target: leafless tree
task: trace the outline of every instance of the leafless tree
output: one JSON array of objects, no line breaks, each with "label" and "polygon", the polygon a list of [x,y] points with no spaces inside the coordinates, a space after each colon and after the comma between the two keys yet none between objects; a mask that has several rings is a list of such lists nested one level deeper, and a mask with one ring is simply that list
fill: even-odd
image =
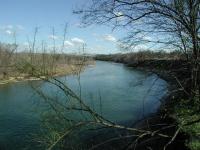
[{"label": "leafless tree", "polygon": [[16,56],[14,59],[14,54],[16,54],[15,57],[17,54],[17,50],[18,46],[16,38],[16,32],[14,32],[13,35],[13,40],[14,40],[12,44],[0,43],[0,74],[3,74],[3,77],[9,77],[7,76],[8,74],[8,70],[13,67],[13,65],[15,62],[17,58]]},{"label": "leafless tree", "polygon": [[[128,43],[129,47],[135,45],[148,43],[155,44],[155,46],[162,46],[169,49],[175,49],[180,48],[187,55],[188,59],[191,64],[191,95],[195,95],[199,92],[200,80],[199,62],[200,56],[200,50],[199,46],[200,38],[200,0],[91,0],[88,4],[80,9],[73,11],[77,14],[82,15],[82,20],[83,24],[87,25],[94,24],[107,24],[112,25],[114,29],[119,27],[126,28],[129,32],[128,38],[125,38],[126,44]],[[152,37],[150,39],[146,38],[148,36]]]}]

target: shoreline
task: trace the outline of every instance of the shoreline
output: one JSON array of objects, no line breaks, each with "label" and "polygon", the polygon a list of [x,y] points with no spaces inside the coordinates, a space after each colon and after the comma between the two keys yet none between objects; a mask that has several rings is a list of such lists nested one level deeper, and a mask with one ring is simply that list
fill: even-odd
[{"label": "shoreline", "polygon": [[[136,69],[156,74],[158,77],[164,80],[169,84],[168,89],[169,90],[168,94],[161,99],[161,104],[157,111],[157,112],[154,113],[134,123],[132,126],[138,128],[142,129],[146,129],[154,131],[156,130],[160,130],[161,126],[158,125],[161,124],[165,124],[172,127],[165,130],[163,132],[168,134],[173,137],[173,136],[177,129],[178,124],[177,120],[173,117],[173,110],[177,103],[176,99],[177,100],[182,97],[184,97],[184,92],[182,91],[177,91],[178,86],[176,79],[172,76],[175,74],[179,74],[180,72],[172,71],[173,70],[174,65],[177,65],[177,61],[180,61],[178,60],[158,60],[160,63],[159,65],[167,66],[167,69],[165,68],[160,69],[160,67],[155,66],[159,64],[153,62],[153,60],[147,60],[140,63],[137,62],[131,63],[121,61],[107,60],[106,61],[124,64],[125,66]],[[166,138],[167,139],[159,139],[159,137],[153,136],[151,137],[145,137],[139,140],[139,142],[137,145],[137,150],[142,150],[146,148],[144,147],[150,147],[157,150],[163,149],[164,146],[168,143],[170,139]],[[168,150],[180,149],[183,150],[189,150],[187,146],[186,148],[185,142],[191,138],[187,134],[183,132],[179,132],[175,139],[171,142],[167,149]],[[166,64],[162,65],[161,62],[168,63]],[[180,64],[179,62],[178,66],[178,68]],[[183,76],[188,76],[184,74]],[[100,61],[104,61],[106,60],[102,60]],[[150,141],[152,142],[147,142]]]},{"label": "shoreline", "polygon": [[37,81],[41,80],[42,76],[41,78],[32,77],[28,78],[22,77],[18,78],[10,77],[10,79],[1,81],[0,84],[0,85],[4,85],[12,83],[15,83],[29,81]]},{"label": "shoreline", "polygon": [[[65,69],[64,67],[59,67],[61,68],[58,67],[59,72],[57,72],[52,75],[49,76],[54,77],[58,77],[63,76],[74,75],[78,73],[76,72],[82,72],[86,67],[90,65],[94,65],[94,62],[90,62],[92,61],[88,62],[87,62],[80,67],[80,65],[75,64],[71,64],[68,66],[65,67],[68,68],[66,67],[70,68],[66,70]],[[39,81],[46,78],[44,77],[46,76],[42,75],[38,77],[34,76],[29,76],[31,75],[20,73],[22,74],[18,73],[21,74],[17,77],[10,76],[6,78],[8,79],[0,79],[0,86],[6,85],[6,84],[22,82],[27,81]]]}]

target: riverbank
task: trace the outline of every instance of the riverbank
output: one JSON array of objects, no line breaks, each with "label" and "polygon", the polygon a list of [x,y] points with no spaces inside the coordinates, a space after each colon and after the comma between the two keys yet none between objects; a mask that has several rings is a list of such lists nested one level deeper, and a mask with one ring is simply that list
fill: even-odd
[{"label": "riverbank", "polygon": [[1,59],[0,64],[0,85],[2,84],[6,84],[16,82],[28,80],[37,80],[46,77],[44,76],[49,76],[53,77],[67,75],[73,74],[77,74],[79,72],[84,69],[84,67],[90,64],[94,64],[92,57],[84,55],[71,54],[67,54],[41,53],[31,53],[21,52],[10,56],[9,58],[6,58],[7,55]]},{"label": "riverbank", "polygon": [[[45,70],[49,74],[45,74],[43,75],[42,71],[41,73],[41,68],[37,66],[33,69],[36,70],[38,70],[37,74],[38,73],[42,75],[35,75],[27,72],[22,68],[18,69],[20,70],[15,70],[15,73],[13,73],[8,76],[5,77],[1,76],[0,81],[0,85],[3,85],[11,83],[26,81],[31,81],[44,79],[46,75],[54,77],[62,76],[67,75],[71,75],[79,73],[84,70],[86,66],[90,65],[94,65],[96,63],[92,60],[87,60],[83,62],[76,62],[65,64],[57,64],[55,67],[54,71],[51,71],[51,69]],[[14,76],[12,75],[14,74]]]},{"label": "riverbank", "polygon": [[[199,122],[186,126],[184,125],[192,121],[198,120],[198,113],[193,113],[191,116],[190,114],[194,108],[192,106],[188,106],[189,102],[189,98],[186,91],[190,88],[188,83],[190,82],[189,73],[190,64],[187,63],[187,61],[180,59],[150,59],[139,61],[128,60],[122,59],[118,56],[117,60],[111,56],[107,57],[96,57],[95,60],[112,61],[125,64],[129,67],[132,67],[137,69],[144,70],[155,73],[160,77],[165,80],[169,83],[169,94],[161,100],[162,104],[160,108],[157,113],[150,116],[133,125],[136,127],[153,131],[157,131],[170,136],[167,138],[160,138],[154,134],[150,137],[146,137],[140,138],[137,142],[137,150],[152,149],[157,149],[155,150],[163,149],[164,147],[168,150],[178,150],[176,149],[187,150],[189,149],[194,150],[199,150],[200,148],[199,132],[200,126]],[[136,145],[132,145],[132,149],[133,147]]]}]

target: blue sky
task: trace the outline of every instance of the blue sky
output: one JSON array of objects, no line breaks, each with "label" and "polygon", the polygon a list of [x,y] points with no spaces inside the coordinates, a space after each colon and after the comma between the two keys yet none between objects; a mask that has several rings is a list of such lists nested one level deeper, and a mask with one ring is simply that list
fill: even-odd
[{"label": "blue sky", "polygon": [[[65,52],[76,52],[81,43],[86,43],[87,47],[87,53],[114,53],[119,52],[117,45],[117,40],[123,37],[124,33],[121,31],[115,30],[113,33],[110,27],[104,26],[99,26],[95,25],[85,28],[80,28],[80,21],[79,16],[73,15],[72,10],[84,3],[88,2],[88,0],[0,0],[1,5],[0,6],[1,13],[0,14],[0,42],[13,43],[13,33],[16,32],[17,42],[18,44],[26,46],[28,41],[27,42],[28,37],[30,40],[33,38],[34,28],[39,26],[39,31],[37,35],[37,41],[38,47],[42,40],[47,42],[48,46],[52,44],[54,38],[58,46],[61,42],[65,23],[68,22],[68,28],[66,40],[66,47]],[[56,28],[55,29],[55,36],[52,35],[52,27]]]}]

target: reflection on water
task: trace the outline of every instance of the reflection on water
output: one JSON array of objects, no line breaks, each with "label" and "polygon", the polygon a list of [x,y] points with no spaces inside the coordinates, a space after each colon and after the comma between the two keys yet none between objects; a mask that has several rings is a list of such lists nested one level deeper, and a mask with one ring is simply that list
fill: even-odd
[{"label": "reflection on water", "polygon": [[[95,67],[88,67],[85,71],[81,73],[81,78],[82,96],[85,101],[98,112],[100,113],[108,119],[120,123],[132,123],[146,115],[155,112],[158,108],[160,104],[160,99],[167,93],[167,83],[153,74],[149,74],[146,72],[139,71],[126,67],[123,65],[114,63],[97,61]],[[0,87],[0,149],[4,149],[9,150],[13,149],[17,150],[30,144],[30,135],[39,132],[39,120],[41,111],[44,109],[45,105],[42,104],[40,98],[27,82],[21,82],[19,83],[5,85]],[[58,78],[68,84],[73,90],[78,91],[79,89],[76,76],[66,76]],[[60,97],[58,89],[54,88],[48,84],[41,81],[33,81],[34,84],[40,84],[45,91],[58,97]],[[101,108],[99,104],[100,100],[101,98]]]}]

